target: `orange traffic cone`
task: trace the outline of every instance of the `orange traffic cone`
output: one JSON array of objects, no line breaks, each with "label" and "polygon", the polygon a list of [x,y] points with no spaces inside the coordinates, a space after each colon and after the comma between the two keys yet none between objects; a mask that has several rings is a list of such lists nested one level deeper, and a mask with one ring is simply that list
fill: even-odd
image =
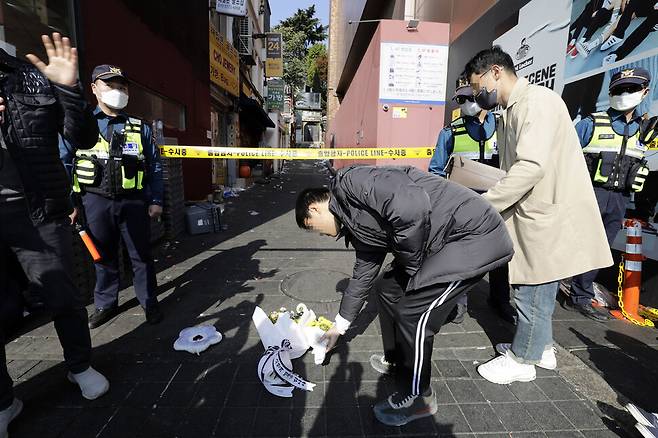
[{"label": "orange traffic cone", "polygon": [[627,240],[625,252],[623,256],[623,283],[621,283],[621,265],[620,268],[620,292],[623,288],[619,302],[620,310],[615,310],[610,313],[617,319],[627,320],[636,324],[643,325],[650,321],[639,315],[639,298],[642,281],[642,262],[645,258],[642,254],[642,227],[640,221],[633,219],[628,219],[625,223]]}]

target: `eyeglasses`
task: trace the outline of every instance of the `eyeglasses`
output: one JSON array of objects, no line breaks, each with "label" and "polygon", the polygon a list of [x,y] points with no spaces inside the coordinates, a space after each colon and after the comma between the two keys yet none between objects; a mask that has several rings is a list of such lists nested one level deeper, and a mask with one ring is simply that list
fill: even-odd
[{"label": "eyeglasses", "polygon": [[474,101],[474,97],[472,96],[458,95],[460,96],[455,97],[455,102],[456,100],[457,104],[462,105],[467,101],[473,102]]},{"label": "eyeglasses", "polygon": [[486,71],[480,75],[478,77],[478,82],[475,83],[471,82],[471,86],[474,90],[474,94],[477,94],[480,90],[480,83],[483,77],[488,74],[488,73],[493,71],[493,66]]}]

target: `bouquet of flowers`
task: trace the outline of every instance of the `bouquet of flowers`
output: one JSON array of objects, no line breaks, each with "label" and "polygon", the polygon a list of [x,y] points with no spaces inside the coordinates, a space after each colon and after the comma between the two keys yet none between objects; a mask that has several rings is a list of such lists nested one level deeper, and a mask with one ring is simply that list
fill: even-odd
[{"label": "bouquet of flowers", "polygon": [[285,307],[281,307],[278,311],[272,311],[268,316],[271,322],[275,324],[280,316],[287,313],[292,321],[298,324],[303,320],[304,325],[307,327],[318,327],[324,332],[328,331],[333,326],[333,322],[329,320],[324,316],[316,317],[314,311],[312,314],[313,318],[305,317],[305,315],[309,315],[309,311],[306,305],[300,302],[294,311],[288,311]]}]

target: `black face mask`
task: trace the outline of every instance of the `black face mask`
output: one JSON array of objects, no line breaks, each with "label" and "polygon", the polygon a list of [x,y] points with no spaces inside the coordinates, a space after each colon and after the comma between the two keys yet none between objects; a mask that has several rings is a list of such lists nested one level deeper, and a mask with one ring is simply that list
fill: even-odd
[{"label": "black face mask", "polygon": [[[491,110],[495,108],[498,104],[497,99],[497,90],[495,89],[492,91],[487,90],[486,87],[482,87],[479,92],[475,96],[475,100],[478,105],[485,110]],[[481,75],[480,78],[484,77],[490,70]]]},{"label": "black face mask", "polygon": [[475,97],[475,101],[482,109],[487,110],[492,110],[498,105],[497,98],[497,90],[489,91],[485,88],[482,88],[479,93]]}]

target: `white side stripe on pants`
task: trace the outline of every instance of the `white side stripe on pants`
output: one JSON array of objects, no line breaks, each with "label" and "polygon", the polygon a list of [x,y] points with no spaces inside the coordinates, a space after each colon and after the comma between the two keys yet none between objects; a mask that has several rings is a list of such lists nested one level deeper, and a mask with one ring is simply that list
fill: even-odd
[{"label": "white side stripe on pants", "polygon": [[432,310],[444,303],[449,294],[455,290],[462,281],[457,281],[451,283],[445,291],[436,299],[431,303],[429,307],[421,316],[418,322],[415,341],[415,349],[414,372],[412,382],[412,395],[419,395],[420,391],[420,382],[422,367],[424,356],[424,344],[427,321]]}]

